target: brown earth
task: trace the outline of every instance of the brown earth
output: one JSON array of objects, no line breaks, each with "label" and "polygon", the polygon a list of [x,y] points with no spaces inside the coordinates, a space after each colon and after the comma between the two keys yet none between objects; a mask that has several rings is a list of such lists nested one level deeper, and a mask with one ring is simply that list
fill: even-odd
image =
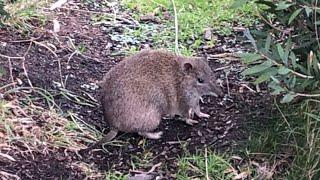
[{"label": "brown earth", "polygon": [[[14,174],[24,179],[82,179],[86,175],[79,167],[71,165],[75,162],[83,162],[97,166],[101,171],[117,171],[126,174],[133,170],[132,162],[146,163],[137,168],[142,171],[147,171],[156,164],[162,161],[162,165],[155,172],[165,178],[173,178],[177,171],[178,160],[185,152],[185,148],[191,153],[202,151],[206,148],[220,152],[225,152],[233,150],[247,138],[250,132],[257,120],[262,123],[267,120],[270,112],[265,110],[270,98],[265,95],[265,89],[261,89],[259,93],[250,91],[248,83],[243,80],[240,73],[243,68],[239,61],[211,58],[214,54],[238,51],[244,46],[236,35],[228,37],[218,37],[217,45],[212,48],[204,48],[199,50],[198,55],[207,54],[210,59],[210,65],[216,72],[222,82],[225,98],[206,97],[205,102],[202,106],[204,112],[212,116],[208,119],[201,119],[199,124],[190,126],[180,121],[169,119],[164,120],[159,129],[165,132],[161,140],[146,140],[135,134],[122,134],[116,139],[126,143],[121,146],[105,145],[106,151],[98,151],[85,157],[81,158],[74,153],[65,153],[63,149],[59,149],[48,155],[33,153],[34,159],[29,155],[13,155],[17,161],[8,163],[0,161],[0,170]],[[37,29],[28,35],[18,34],[8,29],[0,29],[0,54],[13,57],[22,56],[26,53],[25,60],[19,59],[11,59],[12,77],[10,73],[10,64],[7,58],[0,57],[0,65],[8,72],[0,78],[1,87],[11,82],[11,77],[16,83],[19,78],[22,82],[19,87],[30,86],[29,79],[33,86],[42,88],[53,94],[55,101],[64,112],[71,111],[77,113],[82,120],[94,126],[101,131],[108,132],[108,125],[103,120],[100,105],[92,107],[73,102],[61,95],[61,80],[66,83],[64,88],[80,96],[89,98],[89,95],[96,98],[97,94],[96,84],[110,68],[122,59],[124,55],[119,51],[124,45],[110,38],[110,34],[117,32],[121,34],[125,26],[135,25],[133,20],[119,21],[123,26],[99,25],[92,25],[90,18],[93,13],[88,11],[102,11],[109,13],[111,9],[93,7],[89,4],[68,4],[68,9],[59,9],[51,14],[58,19],[62,27],[56,36],[51,32],[52,24],[49,20],[44,29]],[[76,47],[85,47],[84,53],[78,55],[69,43],[71,38]],[[152,47],[152,42],[143,42],[137,45],[140,49],[144,43]],[[24,73],[23,62],[28,74],[27,78]],[[46,107],[45,102],[40,98],[39,103]],[[80,8],[75,11],[70,9]]]}]

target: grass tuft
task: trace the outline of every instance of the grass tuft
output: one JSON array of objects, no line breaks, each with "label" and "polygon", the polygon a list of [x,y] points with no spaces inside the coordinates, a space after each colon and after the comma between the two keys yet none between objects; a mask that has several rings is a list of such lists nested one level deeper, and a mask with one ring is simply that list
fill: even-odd
[{"label": "grass tuft", "polygon": [[273,178],[283,178],[285,177],[291,179],[320,179],[320,127],[319,123],[320,119],[320,102],[313,100],[308,100],[292,105],[285,105],[279,106],[275,104],[279,111],[280,116],[274,116],[269,122],[269,126],[264,129],[260,129],[256,134],[253,134],[248,142],[247,148],[245,153],[249,161],[268,163],[268,167],[273,171]]},{"label": "grass tuft", "polygon": [[48,6],[50,1],[44,0],[18,0],[20,1],[15,1],[11,3],[10,1],[5,1],[4,4],[4,10],[9,13],[9,17],[4,19],[1,19],[2,24],[6,26],[14,29],[19,32],[26,33],[27,33],[31,31],[36,28],[34,27],[42,26],[45,24],[46,20],[45,12],[44,12],[43,8]]},{"label": "grass tuft", "polygon": [[225,157],[217,154],[213,152],[209,152],[207,156],[206,154],[202,152],[193,155],[187,154],[179,160],[179,169],[177,175],[177,179],[194,179],[198,178],[203,179],[207,178],[207,175],[209,178],[218,179],[232,179],[233,176],[234,178],[234,169],[230,163],[228,162],[229,160]]},{"label": "grass tuft", "polygon": [[[211,1],[201,0],[197,1],[185,0],[176,0],[175,2],[178,14],[179,34],[180,49],[182,50],[182,54],[190,55],[202,45],[205,44],[211,45],[215,43],[215,39],[208,41],[204,40],[203,35],[206,28],[211,28],[216,33],[220,35],[231,35],[233,26],[248,26],[254,23],[254,9],[253,4],[249,4],[237,10],[229,8],[235,0],[225,0]],[[174,48],[174,20],[173,7],[171,1],[167,0],[155,0],[151,1],[145,0],[124,0],[122,5],[134,11],[134,16],[138,21],[141,16],[148,15],[155,16],[158,21],[163,22],[164,26],[160,27],[157,23],[146,23],[148,24],[141,23],[141,26],[136,30],[131,30],[125,34],[129,35],[134,33],[142,36],[141,39],[144,40],[151,37],[155,46],[162,47],[173,50]],[[156,29],[157,33],[150,33],[150,29]]]},{"label": "grass tuft", "polygon": [[23,89],[17,89],[8,91],[3,95],[8,96],[12,93],[21,95],[19,96],[13,96],[12,100],[0,99],[0,143],[6,146],[9,149],[20,153],[24,149],[28,149],[30,153],[34,152],[38,152],[46,154],[55,150],[55,149],[62,148],[74,152],[82,148],[85,148],[87,143],[95,141],[102,135],[92,127],[86,124],[82,123],[80,119],[73,112],[67,112],[67,114],[63,114],[58,108],[55,108],[56,104],[53,99],[51,94],[48,92],[44,93],[36,88],[34,91],[37,91],[47,101],[50,108],[48,109],[36,104],[38,99],[32,99],[30,94],[23,93]]}]

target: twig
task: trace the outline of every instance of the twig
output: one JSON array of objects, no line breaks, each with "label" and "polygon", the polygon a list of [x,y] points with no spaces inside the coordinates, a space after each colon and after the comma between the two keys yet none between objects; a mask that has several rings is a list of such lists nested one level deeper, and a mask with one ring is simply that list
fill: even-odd
[{"label": "twig", "polygon": [[56,53],[50,48],[46,45],[42,43],[35,41],[40,38],[30,38],[32,39],[22,40],[16,41],[12,41],[10,42],[21,43],[30,42],[43,47],[50,51],[55,57],[58,57]]},{"label": "twig", "polygon": [[50,48],[44,44],[41,43],[36,41],[31,41],[37,45],[41,46],[45,48],[51,52],[55,57],[58,57],[56,53]]},{"label": "twig", "polygon": [[17,43],[28,42],[33,41],[39,39],[39,37],[37,38],[33,38],[24,40],[20,40],[10,41],[11,42]]},{"label": "twig", "polygon": [[148,172],[149,173],[151,173],[155,171],[156,169],[157,168],[161,166],[162,164],[162,162],[160,162],[158,163],[153,166],[152,167]]},{"label": "twig", "polygon": [[303,97],[320,97],[320,94],[307,94],[299,93],[295,93],[295,95]]},{"label": "twig", "polygon": [[64,89],[65,87],[65,85],[63,81],[62,70],[61,65],[61,61],[59,57],[58,59],[58,67],[60,79],[61,84]]},{"label": "twig", "polygon": [[228,76],[229,72],[226,72],[226,76],[227,90],[229,97],[230,95],[230,90]]},{"label": "twig", "polygon": [[[291,132],[293,132],[293,129],[292,129],[290,124],[285,116],[278,105],[277,102],[276,98],[274,98],[274,103],[277,109],[280,113],[283,119],[287,125]],[[296,145],[297,143],[297,142],[295,137],[293,134],[293,139],[295,142]]]},{"label": "twig", "polygon": [[[302,74],[291,69],[288,70],[293,74],[302,78],[311,79],[315,78],[313,77],[315,76],[310,76]],[[282,64],[278,63],[274,60],[270,58],[266,55],[263,53],[259,51],[257,51],[263,58],[267,58],[266,59],[271,61],[274,65],[278,66],[282,66]]]},{"label": "twig", "polygon": [[206,180],[210,180],[208,168],[208,160],[207,147],[205,147],[205,164],[206,176]]},{"label": "twig", "polygon": [[31,43],[30,41],[29,46],[27,50],[24,54],[22,61],[22,67],[24,71],[24,73],[31,88],[33,88],[33,86],[30,79],[29,78],[25,65],[25,60],[28,53],[32,45],[32,41]]},{"label": "twig", "polygon": [[1,57],[9,59],[23,59],[23,57],[19,57],[13,56],[13,57],[1,54],[0,53],[0,57]]},{"label": "twig", "polygon": [[219,53],[221,54],[216,54],[208,56],[208,59],[221,59],[233,61],[238,61],[240,58],[235,54],[237,53]]},{"label": "twig", "polygon": [[[245,35],[251,42],[254,47],[256,52],[258,53],[264,58],[272,62],[274,65],[279,66],[283,66],[283,65],[270,58],[266,55],[260,51],[259,50],[256,45],[256,44],[249,31],[250,30],[246,30],[244,34],[245,34]],[[315,78],[313,77],[315,76],[310,76],[302,74],[291,69],[288,70],[293,74],[302,78],[311,79]]]},{"label": "twig", "polygon": [[178,20],[176,8],[174,1],[175,0],[171,0],[173,7],[174,11],[174,15],[175,31],[175,50],[176,54],[180,55],[178,54],[180,54],[179,48],[178,37]]},{"label": "twig", "polygon": [[223,67],[222,67],[214,69],[215,73],[217,71],[220,71],[231,67],[229,66],[225,66]]},{"label": "twig", "polygon": [[256,91],[251,88],[247,85],[245,84],[241,84],[241,86],[246,88],[250,91],[256,93]]},{"label": "twig", "polygon": [[14,86],[18,83],[15,82],[14,82],[7,84],[1,87],[0,86],[0,90],[2,90],[10,86]]},{"label": "twig", "polygon": [[18,180],[22,179],[18,176],[14,174],[9,173],[4,171],[0,171],[0,175],[5,178],[3,179],[6,179],[6,177],[9,179],[14,179]]},{"label": "twig", "polygon": [[12,69],[12,65],[11,58],[8,58],[9,68],[10,77],[13,84],[14,82],[15,84],[13,77]]},{"label": "twig", "polygon": [[318,13],[316,8],[318,3],[318,0],[315,1],[314,10],[314,20],[315,30],[316,36],[316,40],[318,44],[318,48],[320,48],[319,36],[318,31],[317,24],[318,26],[317,21],[317,13]]},{"label": "twig", "polygon": [[209,56],[212,58],[222,58],[229,57],[233,57],[237,58],[237,57],[236,53],[222,53],[218,54],[214,54]]},{"label": "twig", "polygon": [[256,9],[257,14],[259,17],[261,19],[271,27],[281,32],[283,32],[283,30],[277,27],[276,27],[262,16],[259,11],[259,10]]}]

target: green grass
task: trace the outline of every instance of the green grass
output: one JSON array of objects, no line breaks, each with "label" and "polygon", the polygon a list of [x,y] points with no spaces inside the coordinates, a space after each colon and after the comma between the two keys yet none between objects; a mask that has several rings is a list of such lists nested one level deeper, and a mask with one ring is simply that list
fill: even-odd
[{"label": "green grass", "polygon": [[126,180],[128,179],[128,175],[123,175],[122,173],[110,172],[106,172],[105,174],[105,178],[103,179],[108,180]]},{"label": "green grass", "polygon": [[263,160],[269,162],[269,166],[275,166],[279,168],[273,171],[275,178],[300,179],[320,179],[320,127],[319,123],[320,119],[320,102],[316,102],[312,100],[305,100],[307,101],[293,105],[278,106],[279,114],[269,121],[268,127],[262,130],[261,129],[252,135],[248,142],[245,154],[250,161],[257,160]]},{"label": "green grass", "polygon": [[212,179],[231,179],[235,175],[229,172],[232,170],[232,166],[227,158],[223,156],[217,154],[213,152],[209,152],[207,155],[203,152],[192,155],[188,154],[180,159],[179,162],[179,167],[177,175],[177,179],[182,179],[180,180],[189,179],[194,179],[196,178],[205,179],[207,176]]},{"label": "green grass", "polygon": [[14,29],[19,32],[27,34],[32,31],[35,27],[44,25],[47,19],[46,18],[45,11],[44,13],[43,8],[48,6],[51,1],[39,0],[41,1],[35,0],[19,0],[12,3],[10,3],[6,1],[4,5],[4,9],[9,15],[9,17],[4,19],[0,19],[1,23],[0,24],[1,24]]},{"label": "green grass", "polygon": [[[175,2],[178,16],[179,30],[179,36],[180,48],[183,54],[190,55],[202,44],[207,44],[211,45],[215,43],[215,39],[206,43],[203,38],[204,29],[209,27],[213,29],[216,34],[223,35],[230,35],[235,21],[240,25],[249,26],[254,22],[254,9],[252,4],[247,5],[237,10],[229,8],[234,1],[232,0],[217,0],[213,1],[201,0],[197,1],[187,0],[176,0]],[[155,0],[151,1],[147,0],[124,0],[123,2],[124,6],[132,10],[134,10],[136,19],[143,15],[152,13],[163,22],[165,26],[152,36],[152,38],[156,47],[164,47],[170,49],[174,49],[174,19],[173,6],[170,0]],[[138,38],[141,33],[145,35],[147,33],[152,25],[149,24],[143,25],[137,30]],[[165,19],[164,16],[169,13],[172,18],[169,20]],[[127,32],[128,35],[133,32]]]}]

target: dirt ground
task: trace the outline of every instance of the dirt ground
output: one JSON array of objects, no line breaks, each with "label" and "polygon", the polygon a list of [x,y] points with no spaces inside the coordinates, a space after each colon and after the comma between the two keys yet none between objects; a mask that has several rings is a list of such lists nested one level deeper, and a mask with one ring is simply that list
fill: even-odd
[{"label": "dirt ground", "polygon": [[[152,166],[160,162],[167,162],[155,171],[166,179],[174,179],[178,165],[178,158],[184,154],[184,146],[191,153],[203,151],[204,147],[220,152],[230,152],[249,136],[253,124],[262,124],[267,120],[269,112],[264,109],[270,100],[265,94],[265,89],[261,87],[260,92],[252,92],[258,90],[243,80],[240,73],[243,68],[240,62],[234,59],[212,58],[215,54],[239,51],[243,50],[244,45],[237,35],[226,37],[218,37],[217,45],[212,48],[204,48],[199,50],[198,55],[207,54],[210,60],[210,65],[221,81],[225,95],[224,98],[205,97],[205,102],[202,106],[204,112],[212,116],[208,119],[201,119],[199,124],[190,126],[180,121],[169,119],[164,120],[159,129],[165,132],[161,140],[146,140],[135,134],[122,134],[116,139],[127,143],[122,146],[106,146],[107,151],[97,151],[83,159],[71,152],[65,153],[64,149],[58,149],[51,155],[33,154],[34,157],[19,155],[13,155],[17,161],[8,163],[0,161],[0,170],[14,174],[24,179],[81,179],[85,177],[85,173],[74,163],[79,161],[94,165],[99,169],[105,171],[111,170],[126,173],[132,171],[132,163],[137,157],[148,162],[140,170],[148,171]],[[7,58],[0,57],[0,64],[8,73],[11,67],[14,80],[20,79],[22,83],[18,86],[30,86],[29,79],[33,86],[45,89],[53,94],[56,102],[64,112],[71,111],[78,114],[81,119],[106,133],[108,129],[108,125],[103,119],[100,105],[93,107],[78,104],[67,99],[59,93],[59,88],[64,84],[66,89],[78,95],[86,97],[98,97],[96,84],[110,68],[122,60],[124,54],[118,53],[121,47],[117,41],[111,40],[109,34],[115,31],[122,33],[122,26],[100,25],[93,25],[90,21],[91,11],[101,11],[100,7],[93,7],[89,4],[81,4],[74,1],[65,8],[56,10],[51,15],[61,23],[61,30],[56,34],[52,33],[52,21],[48,21],[45,28],[36,30],[28,35],[19,34],[5,29],[0,29],[0,54],[13,57],[25,55],[25,60],[13,59],[9,62]],[[84,54],[77,54],[70,44],[71,38],[76,47],[85,46]],[[11,82],[11,75],[7,74],[0,79],[1,87]],[[28,78],[24,73],[24,69],[28,72]],[[49,51],[48,46],[55,52]],[[44,46],[35,42],[46,44]],[[138,46],[143,48],[143,43]],[[41,102],[45,108],[45,103]],[[105,13],[108,9],[104,8]]]}]

